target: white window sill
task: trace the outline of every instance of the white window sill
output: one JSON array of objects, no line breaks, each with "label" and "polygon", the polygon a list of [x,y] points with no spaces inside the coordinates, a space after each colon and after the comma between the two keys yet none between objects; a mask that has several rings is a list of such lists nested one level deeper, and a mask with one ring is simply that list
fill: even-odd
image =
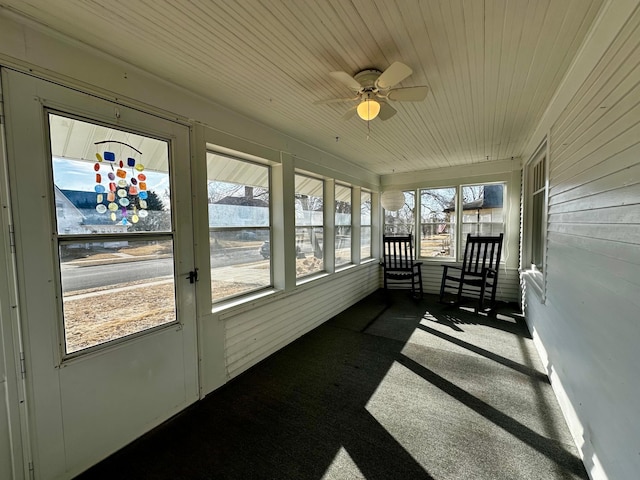
[{"label": "white window sill", "polygon": [[263,298],[272,296],[279,291],[271,288],[257,292],[244,295],[227,300],[224,300],[214,304],[212,308],[212,313],[215,314],[226,313],[235,309],[246,307],[250,303]]},{"label": "white window sill", "polygon": [[323,278],[329,275],[329,273],[325,271],[322,271],[317,273],[302,277],[298,279],[297,278],[296,286],[300,286],[318,279]]},{"label": "white window sill", "polygon": [[546,303],[545,281],[543,273],[539,271],[530,269],[528,270],[521,271],[521,275],[526,288],[531,288],[542,305]]}]

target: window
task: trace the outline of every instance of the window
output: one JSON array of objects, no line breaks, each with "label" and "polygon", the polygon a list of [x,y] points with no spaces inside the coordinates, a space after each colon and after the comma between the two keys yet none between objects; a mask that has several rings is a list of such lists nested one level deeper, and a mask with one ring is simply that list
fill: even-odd
[{"label": "window", "polygon": [[324,182],[319,179],[300,174],[295,174],[295,215],[296,237],[296,278],[301,278],[324,270],[323,255],[323,247],[324,219],[323,215],[324,203]]},{"label": "window", "polygon": [[[58,255],[62,296],[63,329],[65,354],[71,354],[176,321],[171,200],[169,173],[169,143],[164,141],[55,114],[49,113],[48,117],[52,156],[51,163],[55,212],[55,239]],[[65,151],[66,145],[91,145],[90,155],[70,155]],[[107,140],[93,144],[95,138]]]},{"label": "window", "polygon": [[460,248],[460,255],[463,256],[464,245],[466,241],[467,234],[489,236],[495,236],[505,232],[504,223],[504,184],[486,184],[484,185],[472,185],[462,186],[462,224]]},{"label": "window", "polygon": [[370,259],[372,254],[371,252],[372,210],[372,196],[371,192],[361,190],[361,219],[360,238],[361,242],[360,247],[360,259],[363,260]]},{"label": "window", "polygon": [[208,204],[212,301],[216,302],[271,286],[270,205],[270,170],[267,166],[211,152],[207,152]]},{"label": "window", "polygon": [[352,195],[352,187],[336,184],[335,189],[335,266],[337,267],[346,265],[352,263],[351,252]]},{"label": "window", "polygon": [[546,215],[547,197],[547,165],[546,142],[532,158],[525,168],[525,179],[524,183],[525,193],[524,198],[525,230],[524,239],[525,243],[523,267],[542,274],[545,269],[545,246],[547,214]]},{"label": "window", "polygon": [[404,191],[405,204],[399,210],[394,212],[385,210],[384,215],[385,234],[405,234],[414,232],[415,214],[415,191]]},{"label": "window", "polygon": [[450,188],[420,189],[420,232],[419,257],[455,257],[456,251],[456,187]]}]

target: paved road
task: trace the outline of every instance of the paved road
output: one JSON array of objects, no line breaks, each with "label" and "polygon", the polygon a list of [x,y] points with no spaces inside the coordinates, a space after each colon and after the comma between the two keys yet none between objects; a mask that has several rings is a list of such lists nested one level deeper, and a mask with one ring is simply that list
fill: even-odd
[{"label": "paved road", "polygon": [[[123,283],[132,281],[148,279],[150,280],[173,275],[173,258],[165,258],[146,260],[136,260],[124,263],[121,258],[118,263],[97,265],[90,262],[67,263],[62,265],[62,282],[63,292],[73,291]],[[246,263],[263,260],[256,248],[250,249],[240,249],[228,252],[224,255],[213,255],[212,262],[212,268],[228,266],[240,263]]]},{"label": "paved road", "polygon": [[126,282],[147,279],[157,279],[158,277],[169,276],[173,274],[173,258],[163,258],[158,259],[99,265],[66,264],[62,266],[62,288],[64,292],[118,284]]}]

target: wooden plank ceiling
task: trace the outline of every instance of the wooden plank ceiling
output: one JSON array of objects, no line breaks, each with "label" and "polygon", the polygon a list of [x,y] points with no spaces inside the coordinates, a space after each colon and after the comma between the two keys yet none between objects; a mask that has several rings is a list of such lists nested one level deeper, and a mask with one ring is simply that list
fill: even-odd
[{"label": "wooden plank ceiling", "polygon": [[[602,5],[600,0],[149,0],[0,0],[2,8],[25,16],[210,99],[287,134],[382,175],[519,157],[533,128],[540,119]],[[353,96],[347,87],[333,79],[328,72],[344,71],[351,75],[368,67],[383,70],[397,60],[413,68],[413,74],[399,84],[403,87],[426,85],[431,88],[425,102],[392,102],[398,113],[386,121],[376,119],[368,125],[356,116],[345,122],[340,118],[352,103],[312,104],[317,100]]]}]

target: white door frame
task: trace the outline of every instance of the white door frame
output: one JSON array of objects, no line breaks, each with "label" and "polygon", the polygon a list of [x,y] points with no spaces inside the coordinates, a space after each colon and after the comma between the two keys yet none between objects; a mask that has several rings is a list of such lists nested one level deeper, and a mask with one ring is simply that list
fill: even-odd
[{"label": "white door frame", "polygon": [[[21,334],[18,301],[15,250],[13,235],[13,226],[7,165],[3,102],[0,100],[0,272],[4,272],[0,277],[0,379],[4,377],[4,391],[0,391],[0,405],[4,405],[5,409],[0,409],[0,413],[6,420],[6,437],[0,438],[0,454],[8,453],[3,447],[8,448],[9,460],[0,467],[0,475],[9,474],[13,479],[20,480],[27,477],[30,459],[30,453],[26,420],[26,404],[24,376],[22,375],[21,360],[24,356]],[[0,99],[2,99],[2,88],[0,82]]]},{"label": "white door frame", "polygon": [[[186,407],[198,399],[198,379],[195,289],[185,278],[194,265],[190,193],[189,127],[175,123],[13,71],[5,71],[3,77],[7,105],[10,182],[20,193],[12,192],[18,250],[19,299],[25,334],[24,339],[26,356],[29,429],[32,438],[34,471],[37,478],[64,478],[73,476]],[[63,362],[57,339],[57,319],[51,320],[57,310],[57,271],[50,243],[51,219],[51,184],[43,168],[30,168],[26,162],[50,162],[44,121],[45,107],[112,124],[117,128],[119,123],[144,134],[156,134],[171,141],[175,162],[173,170],[181,172],[174,177],[172,196],[174,223],[174,265],[177,296],[178,324]],[[87,407],[78,399],[69,406],[71,395],[96,377],[96,365],[100,366],[104,378],[95,381],[94,388],[105,388],[94,395]],[[138,397],[109,390],[111,382],[124,382],[125,390],[145,384]],[[85,426],[89,420],[101,427],[108,425],[116,431],[113,435],[104,435]],[[37,221],[29,221],[30,214],[41,211],[46,213],[35,215]],[[151,400],[164,400],[164,404],[155,408]],[[38,290],[38,302],[34,302],[30,292]],[[32,190],[33,198],[25,198],[24,189]],[[152,376],[151,380],[141,377],[145,372]]]}]

